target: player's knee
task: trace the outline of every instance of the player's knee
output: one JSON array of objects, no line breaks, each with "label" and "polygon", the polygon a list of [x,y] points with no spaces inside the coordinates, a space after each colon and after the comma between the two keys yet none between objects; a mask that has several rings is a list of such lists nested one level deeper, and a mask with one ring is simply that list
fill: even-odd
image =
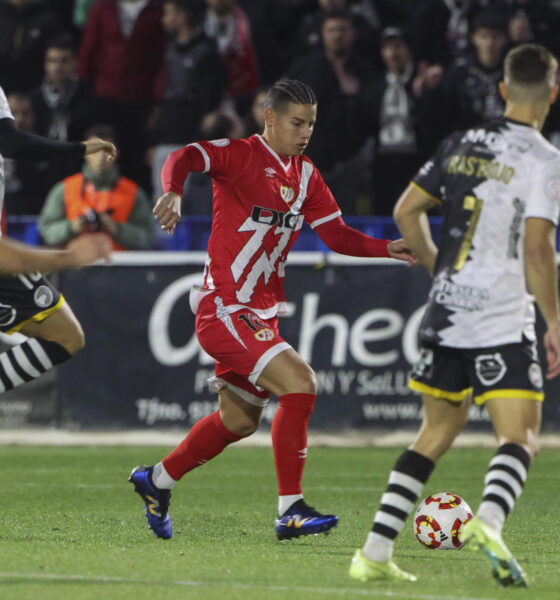
[{"label": "player's knee", "polygon": [[243,437],[247,437],[253,434],[258,429],[259,423],[249,419],[239,422],[236,428],[237,429],[236,433]]},{"label": "player's knee", "polygon": [[285,383],[287,388],[285,393],[300,393],[317,394],[317,381],[315,373],[311,367],[306,364],[301,364],[297,369],[290,381]]},{"label": "player's knee", "polygon": [[233,419],[226,414],[223,410],[220,410],[220,416],[225,426],[234,433],[242,437],[247,437],[253,434],[258,428],[260,421],[260,419],[247,414],[241,414],[237,413]]}]

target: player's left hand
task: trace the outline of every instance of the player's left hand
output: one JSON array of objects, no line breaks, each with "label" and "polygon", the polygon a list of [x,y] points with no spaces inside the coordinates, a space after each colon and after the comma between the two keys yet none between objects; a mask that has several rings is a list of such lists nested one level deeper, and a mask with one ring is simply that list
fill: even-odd
[{"label": "player's left hand", "polygon": [[560,324],[554,324],[549,326],[544,337],[544,344],[546,352],[547,362],[547,367],[546,379],[552,379],[560,374]]},{"label": "player's left hand", "polygon": [[104,151],[107,156],[108,161],[110,162],[114,161],[117,155],[117,151],[116,147],[112,142],[95,137],[86,140],[82,142],[85,146],[85,156],[89,155],[94,154],[100,151]]},{"label": "player's left hand", "polygon": [[418,264],[418,260],[412,252],[407,246],[402,238],[392,241],[387,245],[387,249],[391,258],[408,262],[408,266],[414,266]]},{"label": "player's left hand", "polygon": [[111,239],[104,233],[94,233],[90,234],[85,234],[80,236],[68,244],[67,250],[68,256],[68,261],[66,266],[73,267],[81,267],[89,264],[99,259],[104,259],[109,263],[110,254],[112,247]]}]

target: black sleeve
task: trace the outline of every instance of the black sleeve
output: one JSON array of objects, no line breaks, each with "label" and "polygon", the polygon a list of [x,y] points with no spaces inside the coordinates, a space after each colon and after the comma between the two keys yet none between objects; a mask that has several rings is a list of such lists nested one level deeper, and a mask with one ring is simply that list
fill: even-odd
[{"label": "black sleeve", "polygon": [[7,158],[22,159],[47,159],[63,157],[83,157],[85,152],[85,145],[80,142],[63,142],[53,141],[18,129],[13,119],[9,118],[4,118],[0,120],[0,154]]}]

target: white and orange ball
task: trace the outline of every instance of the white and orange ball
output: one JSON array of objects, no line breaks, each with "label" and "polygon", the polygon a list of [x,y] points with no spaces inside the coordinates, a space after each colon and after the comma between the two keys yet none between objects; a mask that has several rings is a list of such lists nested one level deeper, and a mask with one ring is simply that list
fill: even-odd
[{"label": "white and orange ball", "polygon": [[419,505],[415,513],[413,523],[413,530],[416,537],[424,546],[433,549],[458,549],[463,546],[462,531],[463,525],[473,517],[471,508],[461,496],[448,492],[440,492],[425,498]]}]

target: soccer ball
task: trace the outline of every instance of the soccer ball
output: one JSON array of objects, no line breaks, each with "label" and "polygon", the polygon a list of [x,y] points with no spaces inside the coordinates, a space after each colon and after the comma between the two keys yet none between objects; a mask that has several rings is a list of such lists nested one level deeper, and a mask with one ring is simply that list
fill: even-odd
[{"label": "soccer ball", "polygon": [[473,517],[471,508],[460,496],[447,492],[441,492],[429,496],[420,503],[414,515],[413,530],[416,537],[422,544],[431,549],[458,549],[462,547],[462,526]]}]

